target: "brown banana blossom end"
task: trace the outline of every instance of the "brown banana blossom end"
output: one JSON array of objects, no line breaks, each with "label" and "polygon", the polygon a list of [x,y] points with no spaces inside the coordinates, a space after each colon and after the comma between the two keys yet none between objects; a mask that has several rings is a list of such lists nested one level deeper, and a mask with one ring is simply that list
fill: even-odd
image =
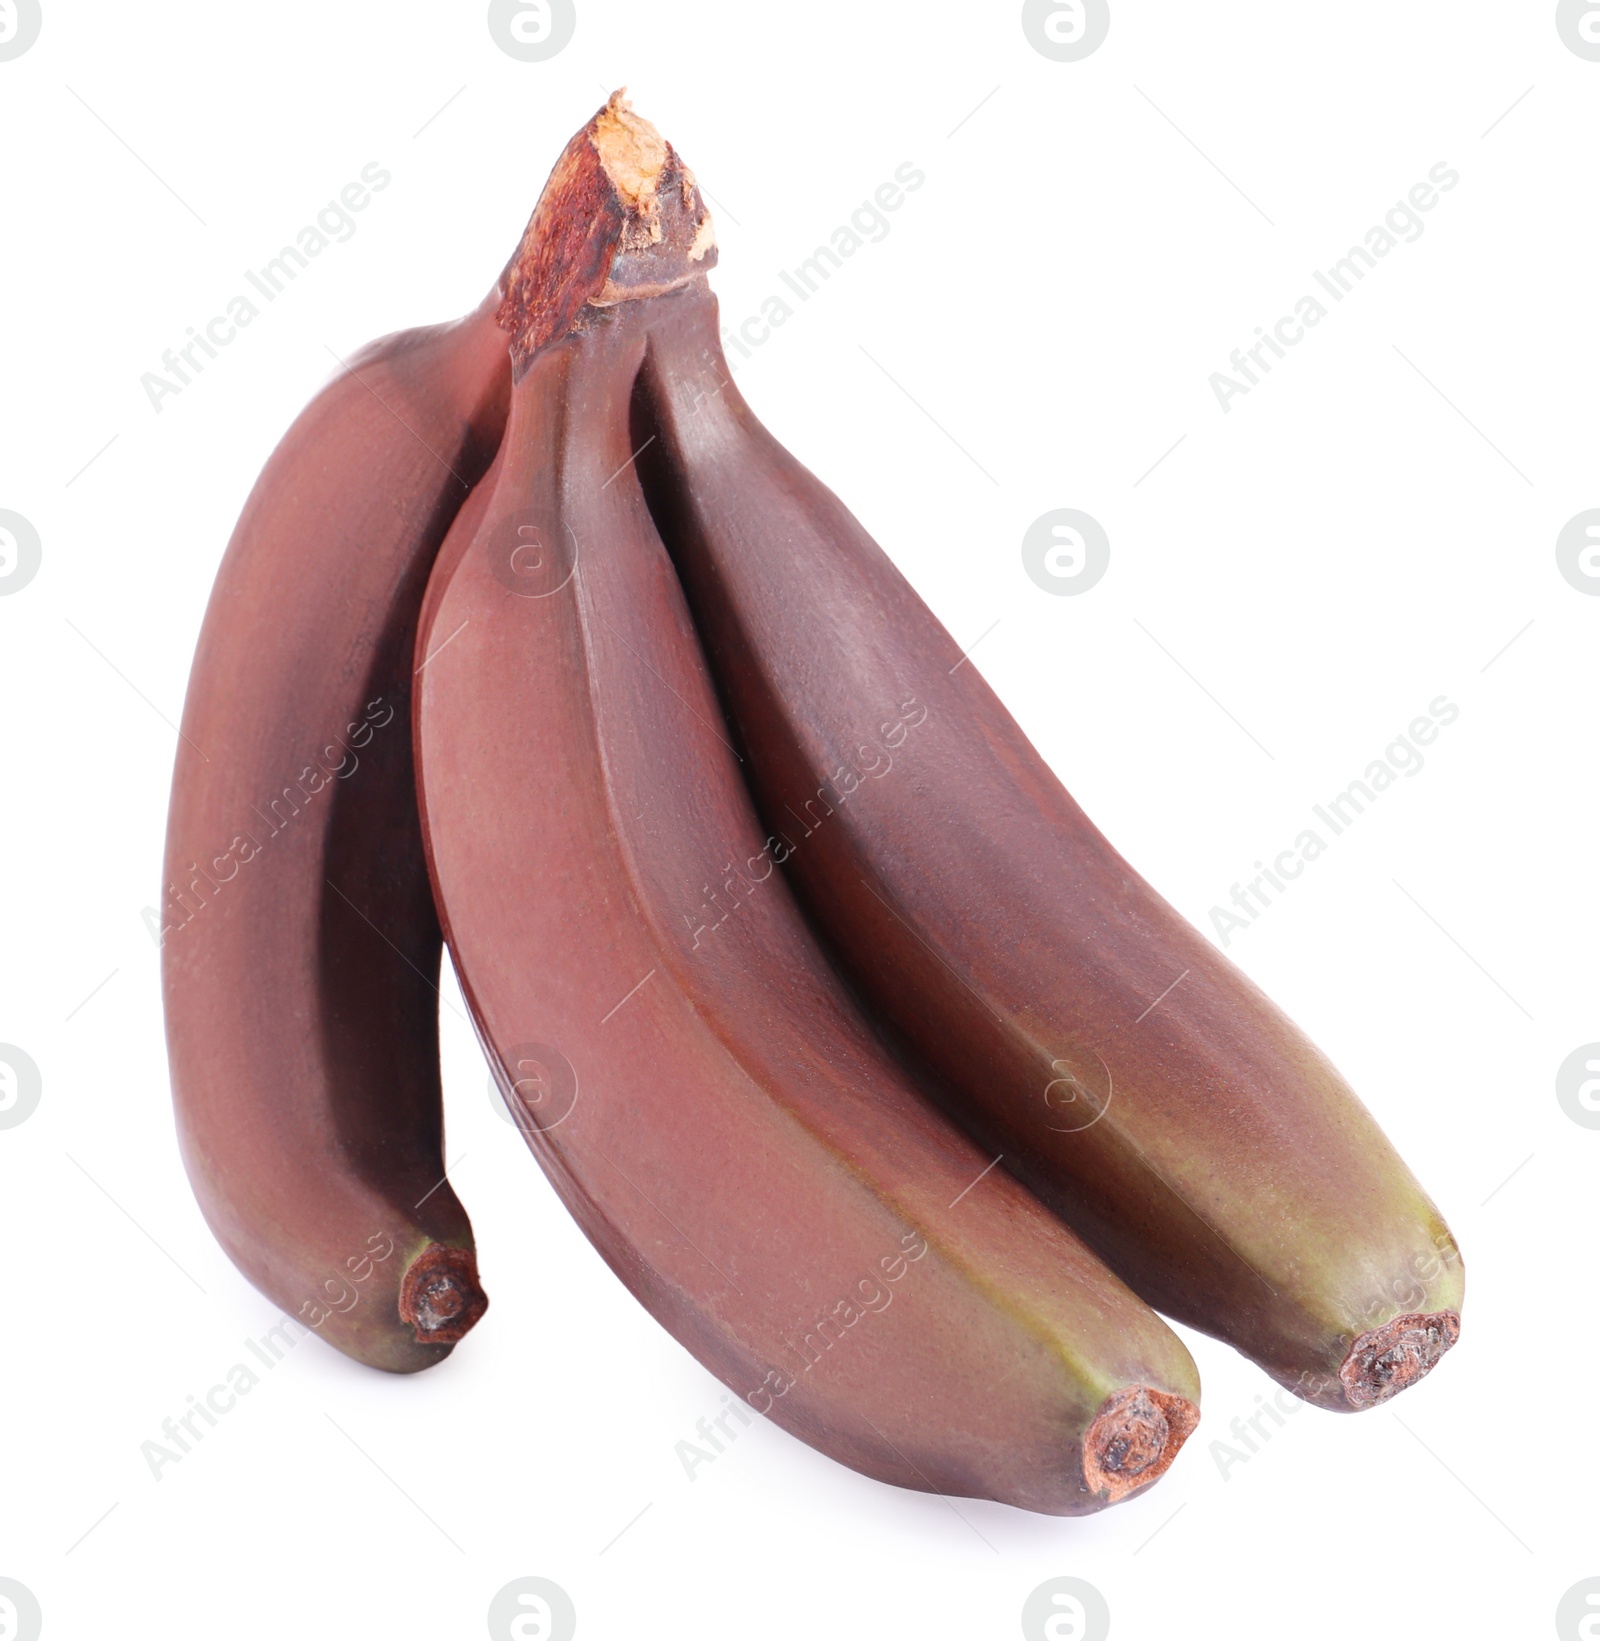
[{"label": "brown banana blossom end", "polygon": [[1338,1373],[1351,1409],[1358,1409],[1382,1403],[1426,1376],[1460,1336],[1460,1317],[1454,1310],[1429,1315],[1416,1313],[1402,1315],[1355,1339]]},{"label": "brown banana blossom end", "polygon": [[1200,1410],[1188,1399],[1142,1386],[1131,1386],[1113,1394],[1101,1407],[1084,1440],[1084,1467],[1086,1483],[1093,1494],[1105,1494],[1112,1504],[1163,1476],[1198,1423]]},{"label": "brown banana blossom end", "polygon": [[459,1342],[484,1314],[489,1302],[478,1281],[475,1257],[470,1250],[435,1244],[424,1250],[406,1271],[399,1302],[401,1319],[412,1327],[419,1343],[452,1344]]}]

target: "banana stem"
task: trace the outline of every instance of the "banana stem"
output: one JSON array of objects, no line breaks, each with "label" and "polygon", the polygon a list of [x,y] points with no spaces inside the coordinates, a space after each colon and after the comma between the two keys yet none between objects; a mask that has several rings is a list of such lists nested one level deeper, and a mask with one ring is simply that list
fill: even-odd
[{"label": "banana stem", "polygon": [[633,113],[622,89],[569,142],[554,169],[507,272],[498,324],[510,337],[515,379],[520,380],[536,352],[588,323],[585,310],[663,294],[702,278],[717,259],[712,220],[692,174],[654,126]]}]

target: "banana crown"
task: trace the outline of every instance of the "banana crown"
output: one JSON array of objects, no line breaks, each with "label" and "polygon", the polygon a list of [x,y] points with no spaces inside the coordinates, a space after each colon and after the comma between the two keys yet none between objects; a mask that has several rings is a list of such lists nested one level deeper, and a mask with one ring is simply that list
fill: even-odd
[{"label": "banana crown", "polygon": [[701,278],[717,259],[712,220],[694,177],[656,127],[633,112],[622,89],[567,144],[548,181],[505,277],[498,324],[511,336],[511,354],[518,378],[537,352],[590,321],[584,310],[662,294]]}]

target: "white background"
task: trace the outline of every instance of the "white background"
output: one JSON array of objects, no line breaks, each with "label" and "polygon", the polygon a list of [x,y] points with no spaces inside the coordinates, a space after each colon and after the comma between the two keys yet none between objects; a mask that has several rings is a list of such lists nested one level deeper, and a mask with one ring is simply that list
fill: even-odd
[{"label": "white background", "polygon": [[[0,69],[0,502],[40,532],[42,569],[0,606],[5,773],[0,1032],[42,1068],[40,1108],[0,1137],[0,1230],[9,1259],[0,1371],[0,1572],[36,1594],[49,1637],[481,1636],[494,1592],[524,1574],[560,1583],[587,1638],[1015,1637],[1028,1592],[1059,1574],[1089,1580],[1108,1600],[1114,1636],[1548,1635],[1562,1593],[1600,1570],[1593,1397],[1599,1137],[1557,1104],[1556,1068],[1599,1033],[1594,674],[1600,607],[1557,573],[1557,532],[1600,498],[1595,458],[1600,67],[1564,47],[1549,4],[1302,6],[1117,0],[1107,43],[1080,63],[1050,62],[1026,41],[1015,4],[769,5],[580,0],[575,39],[552,61],[522,64],[496,48],[481,6],[47,3],[39,43]],[[1427,755],[1229,948],[1347,1072],[1453,1224],[1470,1269],[1462,1344],[1419,1390],[1356,1418],[1302,1410],[1241,1463],[1213,1449],[1272,1386],[1226,1347],[1186,1333],[1205,1380],[1204,1423],[1166,1479],[1146,1497],[1081,1522],[892,1490],[842,1469],[762,1421],[690,1481],[676,1453],[721,1390],[627,1295],[576,1230],[487,1093],[485,1069],[452,989],[444,1021],[450,1151],[494,1306],[451,1361],[420,1378],[385,1378],[309,1339],[158,1482],[140,1451],[277,1319],[210,1239],[174,1150],[152,937],[175,723],[209,583],[253,475],[335,360],[378,333],[463,312],[490,286],[568,135],[622,82],[696,170],[718,211],[724,311],[739,320],[907,160],[928,184],[740,369],[756,409],[865,519],[987,676],[1091,815],[1157,886],[1209,935],[1211,911],[1443,694],[1461,710]],[[1207,382],[1442,160],[1461,183],[1259,387],[1224,414]],[[394,182],[190,387],[154,411],[140,382],[373,160]],[[1060,506],[1091,512],[1111,537],[1110,573],[1083,597],[1050,597],[1022,569],[1026,526]]]}]

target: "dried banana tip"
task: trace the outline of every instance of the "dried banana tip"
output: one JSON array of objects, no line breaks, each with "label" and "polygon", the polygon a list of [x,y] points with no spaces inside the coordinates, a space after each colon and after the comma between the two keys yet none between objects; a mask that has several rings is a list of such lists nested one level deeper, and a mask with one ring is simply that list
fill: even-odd
[{"label": "dried banana tip", "polygon": [[1460,1316],[1455,1310],[1429,1314],[1407,1313],[1355,1338],[1339,1371],[1347,1405],[1354,1410],[1382,1403],[1425,1377],[1460,1337]]},{"label": "dried banana tip", "polygon": [[461,1340],[485,1313],[489,1302],[479,1283],[475,1258],[470,1250],[431,1243],[408,1267],[402,1283],[399,1301],[400,1318],[412,1328],[418,1343],[453,1345]]},{"label": "dried banana tip", "polygon": [[1114,1503],[1163,1476],[1198,1423],[1199,1409],[1184,1397],[1137,1385],[1116,1392],[1102,1404],[1084,1439],[1084,1472],[1089,1491]]}]

